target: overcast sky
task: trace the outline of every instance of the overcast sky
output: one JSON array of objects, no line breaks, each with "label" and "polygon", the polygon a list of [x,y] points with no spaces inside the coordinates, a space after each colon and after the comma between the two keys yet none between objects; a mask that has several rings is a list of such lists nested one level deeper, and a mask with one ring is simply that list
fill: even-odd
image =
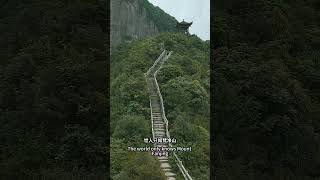
[{"label": "overcast sky", "polygon": [[191,34],[195,34],[199,37],[204,40],[209,40],[210,38],[210,0],[149,0],[152,4],[159,7],[167,13],[174,17],[179,21],[182,21],[183,19],[188,22],[193,21],[193,23],[189,30]]}]

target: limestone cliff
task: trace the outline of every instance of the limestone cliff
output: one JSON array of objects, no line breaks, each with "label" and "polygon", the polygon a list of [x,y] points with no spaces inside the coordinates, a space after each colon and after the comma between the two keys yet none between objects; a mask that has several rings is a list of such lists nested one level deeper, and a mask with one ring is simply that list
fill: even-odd
[{"label": "limestone cliff", "polygon": [[[122,42],[126,40],[139,39],[151,36],[156,34],[162,31],[168,31],[169,28],[173,29],[174,27],[175,19],[157,7],[155,7],[146,0],[111,0],[111,48],[118,46]],[[163,28],[160,26],[168,26]]]}]

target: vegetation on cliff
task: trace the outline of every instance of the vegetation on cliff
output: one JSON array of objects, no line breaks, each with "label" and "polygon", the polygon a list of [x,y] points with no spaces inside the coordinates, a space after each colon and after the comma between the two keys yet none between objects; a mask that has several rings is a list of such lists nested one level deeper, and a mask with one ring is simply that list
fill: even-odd
[{"label": "vegetation on cliff", "polygon": [[173,17],[165,12],[160,8],[152,4],[147,0],[143,0],[142,3],[143,1],[142,7],[145,8],[147,15],[155,24],[159,32],[175,32],[176,30],[176,24],[177,20]]}]

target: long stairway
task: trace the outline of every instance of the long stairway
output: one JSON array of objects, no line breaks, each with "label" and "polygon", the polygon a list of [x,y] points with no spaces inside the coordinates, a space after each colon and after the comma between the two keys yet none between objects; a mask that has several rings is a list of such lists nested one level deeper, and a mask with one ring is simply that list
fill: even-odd
[{"label": "long stairway", "polygon": [[[149,89],[150,101],[152,116],[152,124],[153,138],[170,138],[167,136],[166,129],[166,122],[164,118],[164,112],[162,104],[160,95],[158,91],[158,87],[155,76],[158,69],[160,69],[161,65],[170,55],[171,54],[164,50],[163,52],[146,74],[148,89]],[[168,157],[164,156],[162,156],[157,158],[160,162],[160,166],[168,180],[175,180],[175,175],[177,175],[172,172],[171,166],[168,160]],[[168,143],[161,142],[163,143],[156,143],[155,146],[158,147],[168,147]]]}]

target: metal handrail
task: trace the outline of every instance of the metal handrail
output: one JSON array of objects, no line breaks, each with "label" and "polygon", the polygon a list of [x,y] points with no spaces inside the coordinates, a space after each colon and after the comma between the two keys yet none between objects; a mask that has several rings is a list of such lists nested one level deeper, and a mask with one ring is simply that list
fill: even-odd
[{"label": "metal handrail", "polygon": [[155,138],[153,126],[153,113],[152,109],[151,98],[150,100],[150,104],[151,118],[151,122],[152,134],[153,140]]},{"label": "metal handrail", "polygon": [[[155,72],[153,75],[154,80],[156,85],[157,91],[158,97],[159,95],[160,100],[162,115],[163,118],[166,126],[166,134],[169,139],[170,137],[170,135],[168,129],[168,121],[165,115],[165,111],[164,107],[163,98],[157,81],[156,76],[158,72],[162,67],[164,61],[165,61],[171,56],[172,52],[172,50],[167,56],[163,57],[166,52],[168,51],[164,50],[157,60],[155,62],[151,68],[147,71],[146,76],[149,75],[150,71],[158,64],[160,60],[163,60],[160,65],[160,66]],[[188,172],[182,163],[182,161],[180,160],[175,152],[173,152],[178,167],[181,172],[186,180],[192,180],[192,179]],[[152,107],[151,106],[152,129],[152,132],[154,138],[153,122],[152,109]],[[172,147],[172,145],[169,141],[169,146]],[[150,101],[150,107],[151,105],[151,99]]]},{"label": "metal handrail", "polygon": [[154,79],[156,84],[157,90],[158,96],[159,94],[161,107],[163,114],[162,112],[162,117],[164,120],[166,124],[166,134],[169,139],[170,137],[170,135],[168,129],[168,121],[165,115],[164,103],[162,95],[160,91],[160,89],[157,81],[156,76],[158,72],[162,67],[164,61],[168,59],[171,55],[172,52],[170,52],[169,55],[166,56],[160,65],[160,67],[155,71],[154,75]]},{"label": "metal handrail", "polygon": [[[150,73],[150,72],[162,58],[165,54],[166,52],[166,50],[163,50],[163,51],[158,58],[154,63],[148,70],[147,73],[144,74],[146,78],[146,81],[148,81],[147,77]],[[151,98],[150,101],[150,105],[151,117],[151,121],[152,135],[153,139],[155,138],[153,126],[153,121],[154,117],[153,119],[152,107]]]},{"label": "metal handrail", "polygon": [[157,65],[155,64],[159,64],[158,63],[162,58],[165,54],[166,52],[166,50],[163,50],[163,51],[158,58],[154,63],[152,66],[153,67],[150,67],[146,74],[147,76],[149,74],[152,69]]}]

